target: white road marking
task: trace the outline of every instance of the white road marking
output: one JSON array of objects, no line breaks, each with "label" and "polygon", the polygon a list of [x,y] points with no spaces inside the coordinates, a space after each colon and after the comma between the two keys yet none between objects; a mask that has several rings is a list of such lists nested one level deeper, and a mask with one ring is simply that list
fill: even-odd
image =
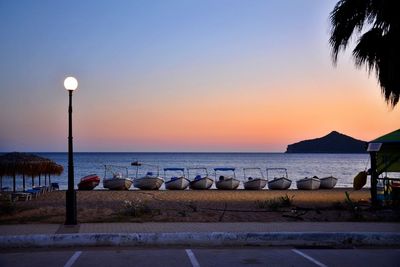
[{"label": "white road marking", "polygon": [[193,250],[187,249],[185,250],[190,260],[193,267],[200,267],[199,263],[196,258],[193,252],[191,251]]},{"label": "white road marking", "polygon": [[326,267],[328,266],[320,262],[308,255],[296,249],[292,249],[292,251],[301,256],[307,259],[312,262],[318,266],[322,267]]},{"label": "white road marking", "polygon": [[80,251],[76,251],[78,252],[75,252],[64,266],[65,267],[71,267],[79,257],[80,256],[82,252]]}]

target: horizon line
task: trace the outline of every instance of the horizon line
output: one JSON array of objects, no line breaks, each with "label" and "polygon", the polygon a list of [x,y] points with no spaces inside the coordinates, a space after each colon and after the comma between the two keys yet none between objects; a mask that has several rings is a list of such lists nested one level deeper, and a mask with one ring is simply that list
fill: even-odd
[{"label": "horizon line", "polygon": [[[286,153],[286,151],[272,151],[268,152],[268,151],[263,152],[257,151],[75,151],[72,153]],[[68,151],[10,151],[6,152],[1,150],[1,154],[17,152],[22,153],[68,153]]]},{"label": "horizon line", "polygon": [[[111,154],[115,153],[126,154],[132,153],[145,154],[179,154],[177,153],[184,154],[228,154],[226,153],[233,154],[365,154],[368,152],[363,152],[351,153],[347,152],[345,153],[323,152],[304,152],[300,153],[283,151],[285,152],[267,152],[269,151],[261,152],[247,151],[241,152],[235,151],[231,152],[227,151],[223,151],[211,152],[213,151],[206,152],[202,152],[194,151],[190,152],[186,151],[181,152],[177,151],[154,151],[150,152],[138,151],[134,152],[118,151],[79,151],[77,152],[73,152],[74,154],[83,153],[81,154],[98,153]],[[18,153],[46,153],[61,154],[63,153],[67,155],[68,151],[62,152],[40,151],[24,151]],[[18,151],[10,151],[8,152],[0,152],[0,154],[4,154],[16,152]]]}]

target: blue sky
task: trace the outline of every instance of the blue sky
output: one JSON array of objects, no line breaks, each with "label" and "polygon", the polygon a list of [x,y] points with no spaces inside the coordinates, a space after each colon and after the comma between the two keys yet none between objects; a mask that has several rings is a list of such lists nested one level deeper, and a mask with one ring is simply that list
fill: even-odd
[{"label": "blue sky", "polygon": [[[80,86],[74,97],[74,133],[77,151],[283,151],[288,142],[324,134],[334,129],[363,138],[371,138],[382,131],[389,130],[399,117],[398,110],[391,112],[383,102],[374,77],[368,78],[367,73],[354,69],[348,52],[341,58],[337,69],[332,66],[328,41],[329,35],[329,13],[337,1],[300,0],[296,1],[45,1],[22,1],[0,0],[0,95],[0,151],[65,151],[66,115],[66,93],[62,87],[62,80],[69,75],[77,76]],[[372,112],[388,117],[370,129],[359,119],[365,111],[363,106],[352,118],[340,117],[332,111],[322,116],[331,121],[330,125],[320,125],[321,118],[314,118],[315,111],[309,110],[296,121],[304,120],[317,127],[299,131],[290,114],[281,113],[277,107],[268,111],[268,106],[275,107],[275,102],[287,100],[300,109],[309,103],[331,100],[331,108],[341,104],[340,95],[345,96],[349,87],[357,94],[365,92],[360,100],[369,105],[373,102]],[[193,126],[210,129],[196,135]],[[191,107],[196,108],[206,107],[204,114],[197,111],[190,112]],[[251,103],[264,107],[255,110]],[[346,99],[345,107],[351,106]],[[248,131],[238,134],[247,127]]]}]

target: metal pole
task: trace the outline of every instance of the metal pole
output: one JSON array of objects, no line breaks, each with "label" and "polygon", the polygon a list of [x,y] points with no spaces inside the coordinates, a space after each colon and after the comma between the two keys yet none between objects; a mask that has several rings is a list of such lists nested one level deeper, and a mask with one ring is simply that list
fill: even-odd
[{"label": "metal pole", "polygon": [[73,148],[72,125],[72,90],[69,90],[69,106],[68,110],[69,118],[69,123],[68,146],[68,188],[66,194],[66,218],[65,225],[77,225],[77,216],[76,197],[76,193],[74,189],[74,177],[73,154]]},{"label": "metal pole", "polygon": [[13,191],[15,194],[16,190],[16,174],[14,170],[13,179]]},{"label": "metal pole", "polygon": [[377,204],[377,178],[378,180],[377,165],[376,152],[370,152],[371,162],[371,185],[371,201],[373,206],[376,206]]}]

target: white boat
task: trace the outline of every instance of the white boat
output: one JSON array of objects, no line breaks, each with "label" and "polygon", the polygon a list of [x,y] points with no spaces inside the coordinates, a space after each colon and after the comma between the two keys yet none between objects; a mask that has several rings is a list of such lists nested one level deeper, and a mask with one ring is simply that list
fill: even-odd
[{"label": "white boat", "polygon": [[321,178],[320,179],[320,189],[330,189],[334,188],[338,180],[338,179],[332,176],[327,177]]},{"label": "white boat", "polygon": [[313,177],[306,177],[297,181],[296,184],[297,184],[297,188],[301,190],[314,190],[319,189],[321,183],[319,178],[315,176]]},{"label": "white boat", "polygon": [[[161,187],[164,182],[163,178],[159,176],[159,167],[154,165],[140,163],[137,161],[135,161],[131,163],[132,166],[136,166],[137,167],[136,172],[136,176],[133,182],[134,186],[135,187],[142,190],[157,190]],[[139,169],[139,167],[144,165],[153,168],[157,169],[156,173],[155,173],[151,171],[147,171],[145,175],[141,177],[138,177]]]},{"label": "white boat", "polygon": [[132,180],[128,178],[120,178],[116,177],[116,178],[107,179],[103,179],[103,187],[112,190],[129,190],[132,184]]},{"label": "white boat", "polygon": [[[190,181],[185,176],[184,172],[184,168],[164,168],[165,186],[166,189],[171,190],[182,190],[186,189],[189,185]],[[182,174],[179,176],[172,176],[169,178],[167,178],[167,172],[178,172]]]},{"label": "white boat", "polygon": [[[268,188],[271,190],[284,190],[288,189],[291,185],[292,181],[289,179],[288,178],[287,169],[285,168],[267,168],[266,171],[268,183]],[[283,176],[279,177],[275,177],[271,180],[268,179],[268,175],[271,171],[275,173],[279,173],[283,172],[284,174]]]},{"label": "white boat", "polygon": [[164,182],[163,178],[159,177],[160,176],[155,175],[154,176],[152,172],[147,172],[145,176],[137,178],[135,178],[133,182],[135,187],[142,190],[158,190]]},{"label": "white boat", "polygon": [[[249,190],[259,190],[263,189],[266,185],[267,181],[264,177],[262,172],[260,168],[243,168],[244,178],[244,183],[243,181],[244,189]],[[254,175],[249,175],[252,174]]]},{"label": "white boat", "polygon": [[[237,189],[240,183],[240,182],[236,177],[235,172],[235,168],[214,168],[216,180],[216,185],[217,189],[224,190],[232,190]],[[220,172],[233,172],[233,176],[220,175],[217,180],[217,173]]]},{"label": "white boat", "polygon": [[[208,172],[207,168],[187,168],[188,176],[190,183],[189,185],[190,189],[198,190],[202,190],[209,189],[213,184],[213,179],[208,176]],[[192,171],[195,175],[193,179],[190,178],[190,171]]]},{"label": "white boat", "polygon": [[[109,165],[105,165],[105,173],[103,181],[103,187],[112,190],[129,190],[132,184],[132,180],[128,177],[128,172],[126,167],[117,166]],[[122,172],[116,172],[112,169],[116,169],[116,168],[120,169],[125,167],[126,171],[126,175],[123,175]],[[107,171],[111,173],[113,177],[109,178],[105,178],[109,176],[107,176]]]}]

